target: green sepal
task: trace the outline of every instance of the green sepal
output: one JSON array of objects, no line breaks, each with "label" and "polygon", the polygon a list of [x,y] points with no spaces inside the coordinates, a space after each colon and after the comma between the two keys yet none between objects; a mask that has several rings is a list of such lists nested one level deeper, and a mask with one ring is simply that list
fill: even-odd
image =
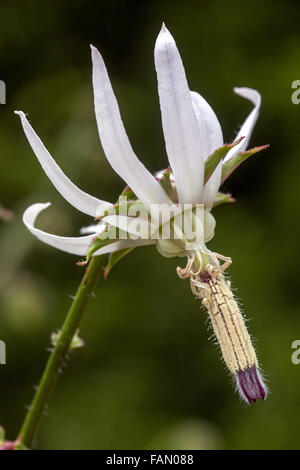
[{"label": "green sepal", "polygon": [[136,200],[137,198],[136,196],[130,187],[127,185],[123,190],[119,197],[125,197],[130,200]]},{"label": "green sepal", "polygon": [[204,182],[204,184],[208,181],[210,177],[220,162],[227,154],[232,148],[241,142],[241,140],[245,137],[241,137],[241,138],[231,144],[226,144],[220,147],[211,154],[207,159],[205,163]]},{"label": "green sepal", "polygon": [[241,152],[236,155],[231,159],[224,163],[222,167],[222,177],[221,184],[232,174],[241,163],[251,156],[269,147],[269,145],[263,145],[265,146],[261,146],[255,147],[244,152]]},{"label": "green sepal", "polygon": [[137,200],[129,199],[128,200],[126,196],[120,196],[120,197],[117,203],[111,206],[106,210],[105,210],[101,216],[97,217],[96,221],[97,220],[100,220],[105,217],[111,215],[119,215],[119,214],[127,216],[129,211],[132,206],[136,207],[137,211],[141,210],[141,211],[145,209],[144,206],[141,201]]},{"label": "green sepal", "polygon": [[[90,260],[93,254],[101,248],[118,240],[124,232],[117,228],[113,226],[109,227],[106,227],[105,230],[96,236],[91,243],[87,252],[85,260],[77,262],[77,266],[85,266]],[[96,218],[95,220],[100,220],[104,217],[108,215],[116,215],[122,213],[122,210],[126,211],[126,213],[133,204],[143,204],[139,201],[138,201],[136,196],[129,186],[126,186],[123,190],[119,197],[117,202],[111,207],[104,212],[101,216]],[[119,259],[112,263],[110,267],[107,272],[108,273],[113,266],[118,260],[122,258],[125,254],[121,256],[120,255]],[[128,250],[119,250],[122,251],[130,251]],[[110,266],[110,260],[108,264]],[[112,255],[110,253],[110,258]]]},{"label": "green sepal", "polygon": [[77,263],[78,266],[84,266],[88,263],[91,258],[93,254],[101,248],[116,241],[118,241],[120,235],[122,231],[117,228],[113,226],[109,226],[111,227],[106,227],[104,231],[98,234],[91,243],[89,247],[86,255],[86,259]]},{"label": "green sepal", "polygon": [[104,217],[108,215],[114,215],[119,214],[120,208],[120,206],[125,207],[127,203],[128,205],[132,204],[137,201],[137,197],[136,196],[129,186],[125,186],[125,187],[118,198],[117,202],[106,210],[99,216],[94,219],[96,220],[100,220]]},{"label": "green sepal", "polygon": [[104,279],[107,279],[108,275],[111,270],[115,265],[117,263],[124,257],[131,252],[134,248],[134,247],[130,248],[127,248],[111,253],[109,256],[108,262],[104,270]]},{"label": "green sepal", "polygon": [[163,170],[163,175],[160,179],[159,182],[162,187],[168,196],[174,203],[178,203],[178,197],[176,188],[174,182],[171,181],[171,169],[169,166],[167,169]]},{"label": "green sepal", "polygon": [[225,194],[225,193],[218,192],[215,199],[213,206],[213,208],[225,203],[231,203],[235,202],[235,200],[231,195],[230,193]]}]

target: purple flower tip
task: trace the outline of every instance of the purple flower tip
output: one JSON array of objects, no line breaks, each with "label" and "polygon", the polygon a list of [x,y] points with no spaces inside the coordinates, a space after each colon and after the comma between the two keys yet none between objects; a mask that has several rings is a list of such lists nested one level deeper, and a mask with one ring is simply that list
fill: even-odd
[{"label": "purple flower tip", "polygon": [[14,441],[6,441],[2,443],[1,442],[0,449],[1,450],[15,450],[16,442]]},{"label": "purple flower tip", "polygon": [[267,392],[266,386],[265,386],[260,373],[254,365],[253,367],[238,371],[236,375],[236,380],[238,389],[242,397],[250,404],[256,402],[256,400],[260,399],[264,400],[266,398]]}]

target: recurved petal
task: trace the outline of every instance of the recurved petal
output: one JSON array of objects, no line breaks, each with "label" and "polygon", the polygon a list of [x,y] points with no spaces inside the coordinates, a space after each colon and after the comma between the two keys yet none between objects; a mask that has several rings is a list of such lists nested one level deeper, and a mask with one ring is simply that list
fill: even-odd
[{"label": "recurved petal", "polygon": [[[202,138],[205,160],[217,149],[223,145],[223,136],[221,127],[217,117],[213,110],[203,97],[199,93],[191,92],[192,99],[198,125]],[[202,202],[211,207],[213,203],[221,182],[222,162],[220,162],[211,176],[205,185],[202,198]]]},{"label": "recurved petal", "polygon": [[242,152],[246,149],[248,145],[255,125],[258,118],[261,104],[261,96],[259,92],[253,89],[244,87],[239,88],[235,87],[234,92],[240,96],[247,99],[253,103],[254,107],[244,122],[235,140],[237,140],[241,137],[245,137],[242,141],[230,151],[228,153],[225,158],[223,163],[229,160],[237,154],[237,153]]},{"label": "recurved petal", "polygon": [[40,213],[51,205],[51,203],[37,203],[32,205],[26,209],[23,215],[23,221],[26,226],[31,233],[40,240],[45,243],[53,247],[66,252],[77,255],[83,256],[85,255],[90,244],[95,236],[95,232],[94,234],[82,237],[65,237],[59,236],[45,232],[35,227],[35,223],[36,219]]},{"label": "recurved petal", "polygon": [[93,66],[93,81],[95,112],[100,139],[107,159],[112,167],[134,192],[138,199],[150,210],[151,204],[159,204],[164,203],[171,204],[171,202],[155,177],[151,174],[139,160],[135,154],[131,146],[122,121],[118,105],[109,78],[104,62],[99,52],[95,47],[91,46]]},{"label": "recurved petal", "polygon": [[79,210],[84,213],[94,217],[111,205],[111,204],[96,198],[80,190],[63,172],[54,160],[28,121],[25,115],[22,111],[14,111],[21,119],[22,126],[28,141],[46,174],[60,194],[72,205]]},{"label": "recurved petal", "polygon": [[163,129],[168,157],[175,179],[180,203],[200,203],[203,190],[204,164],[205,154],[205,143],[199,130],[191,96],[182,62],[175,41],[164,25],[157,38],[155,48],[155,61]]}]

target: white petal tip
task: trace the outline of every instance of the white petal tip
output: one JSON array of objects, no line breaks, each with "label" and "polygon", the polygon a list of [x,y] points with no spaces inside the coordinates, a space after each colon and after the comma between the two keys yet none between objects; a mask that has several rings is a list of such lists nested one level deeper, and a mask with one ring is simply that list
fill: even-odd
[{"label": "white petal tip", "polygon": [[51,202],[47,202],[45,203],[38,203],[34,204],[37,206],[37,205],[39,206],[41,210],[43,210],[49,207],[49,205],[50,207],[52,203]]},{"label": "white petal tip", "polygon": [[[234,93],[236,93],[238,95],[242,96],[247,95],[248,90],[249,91],[252,91],[252,89],[245,87],[234,87],[233,89]],[[255,91],[254,89],[253,91]]]},{"label": "white petal tip", "polygon": [[80,234],[86,235],[84,234],[90,234],[94,233],[95,234],[100,233],[104,231],[107,225],[103,222],[99,222],[101,223],[91,225],[89,226],[82,227],[80,230]]},{"label": "white petal tip", "polygon": [[46,202],[48,203],[36,203],[30,206],[24,211],[23,216],[23,221],[28,228],[28,225],[34,225],[35,221],[35,220],[39,214],[50,206],[51,206],[51,202]]},{"label": "white petal tip", "polygon": [[98,52],[96,48],[91,44],[90,45],[90,46],[92,58],[94,58],[97,52]]},{"label": "white petal tip", "polygon": [[156,42],[156,47],[162,45],[160,44],[170,43],[174,44],[175,42],[174,38],[173,37],[167,28],[164,22],[162,25],[162,27],[158,35]]},{"label": "white petal tip", "polygon": [[15,110],[14,112],[15,114],[20,116],[21,118],[24,117],[25,117],[25,113],[23,111]]},{"label": "white petal tip", "polygon": [[261,102],[261,97],[260,93],[256,90],[251,88],[245,87],[234,87],[234,92],[238,95],[249,100],[255,105],[256,105]]},{"label": "white petal tip", "polygon": [[101,56],[101,55],[99,51],[96,47],[91,44],[90,44],[92,59],[94,61],[102,57]]}]

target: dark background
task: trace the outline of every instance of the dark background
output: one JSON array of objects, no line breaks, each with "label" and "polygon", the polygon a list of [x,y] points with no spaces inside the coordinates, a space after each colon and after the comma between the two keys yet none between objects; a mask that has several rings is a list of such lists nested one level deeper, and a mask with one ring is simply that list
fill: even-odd
[{"label": "dark background", "polygon": [[233,86],[250,86],[262,93],[262,111],[251,141],[252,146],[270,143],[270,149],[251,158],[225,184],[237,199],[236,204],[216,208],[217,230],[209,248],[233,258],[233,264],[228,272],[249,321],[248,327],[256,342],[259,359],[271,391],[267,400],[248,407],[239,401],[211,336],[206,313],[193,298],[188,283],[177,278],[175,268],[183,260],[162,258],[153,247],[137,249],[113,270],[108,280],[99,283],[82,322],[80,333],[86,344],[83,349],[76,351],[61,377],[36,445],[42,449],[130,449],[159,448],[228,449],[299,448],[300,367],[291,362],[291,343],[300,336],[299,293],[299,235],[300,107],[291,103],[291,82],[300,78],[299,11],[293,1],[129,1],[14,1],[0,2],[0,78],[7,84],[7,105],[0,105],[0,203],[15,213],[14,221],[0,221],[0,338],[7,343],[7,364],[0,366],[0,423],[5,426],[9,439],[15,437],[48,355],[50,333],[60,326],[82,274],[76,264],[77,258],[44,245],[28,233],[21,221],[22,211],[31,203],[51,201],[53,206],[39,219],[38,226],[53,233],[74,236],[89,219],[69,206],[56,191],[43,173],[24,136],[14,109],[24,110],[51,153],[68,176],[85,191],[106,200],[114,201],[124,185],[107,163],[99,143],[93,109],[89,42],[98,47],[105,59],[133,147],[144,163],[153,171],[165,167],[167,162],[162,134],[153,57],[154,42],[164,20],[175,38],[184,62],[190,86],[206,98],[218,115],[226,141],[231,141],[252,106],[232,93]]}]

